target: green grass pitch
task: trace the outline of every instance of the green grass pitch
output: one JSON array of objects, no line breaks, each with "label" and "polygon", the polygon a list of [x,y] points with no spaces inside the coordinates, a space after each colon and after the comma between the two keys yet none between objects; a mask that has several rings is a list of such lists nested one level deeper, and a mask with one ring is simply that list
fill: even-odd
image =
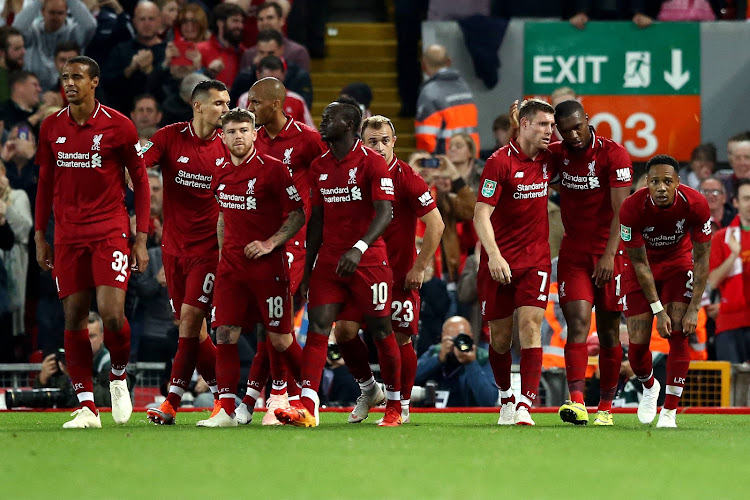
[{"label": "green grass pitch", "polygon": [[59,426],[69,418],[66,413],[0,413],[0,498],[88,499],[125,498],[391,499],[565,498],[682,499],[750,498],[750,415],[678,415],[678,430],[663,430],[640,425],[633,414],[615,414],[615,428],[576,427],[561,423],[556,414],[533,414],[537,427],[498,427],[496,414],[436,414],[412,413],[412,423],[399,428],[377,428],[372,418],[359,425],[346,424],[346,413],[322,413],[322,427],[311,429],[261,427],[261,412],[250,426],[231,429],[202,429],[193,426],[208,413],[179,413],[177,426],[157,427],[148,423],[143,413],[135,413],[126,427],[115,426],[109,413],[102,413],[103,429],[64,430]]}]

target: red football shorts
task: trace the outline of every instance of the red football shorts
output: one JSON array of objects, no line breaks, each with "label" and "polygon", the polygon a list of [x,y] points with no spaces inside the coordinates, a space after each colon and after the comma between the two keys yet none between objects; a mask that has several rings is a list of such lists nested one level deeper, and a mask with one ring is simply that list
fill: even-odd
[{"label": "red football shorts", "polygon": [[61,299],[78,292],[101,286],[108,286],[126,290],[130,275],[130,244],[128,238],[109,238],[88,243],[72,244],[57,244],[54,248],[54,267],[52,271],[59,297]]},{"label": "red football shorts", "polygon": [[169,296],[176,319],[180,320],[180,310],[183,303],[201,309],[207,313],[210,311],[214,289],[215,280],[218,261],[218,253],[212,255],[189,257],[181,257],[163,253],[162,258]]},{"label": "red football shorts", "polygon": [[[419,290],[404,290],[402,284],[399,286],[394,286],[392,293],[391,312],[392,331],[411,335],[417,335],[421,302]],[[362,325],[364,321],[363,314],[353,306],[350,302],[342,310],[337,317],[337,320],[351,321],[356,322]]]},{"label": "red football shorts", "polygon": [[478,275],[478,291],[483,321],[489,321],[507,318],[518,308],[524,306],[533,306],[546,309],[549,297],[551,266],[545,266],[512,270],[511,284],[504,285],[492,279],[485,263],[480,268]]},{"label": "red football shorts", "polygon": [[[657,293],[663,305],[675,302],[688,304],[692,301],[693,285],[693,269],[685,269],[675,271],[664,279],[655,281]],[[631,271],[633,265],[628,262],[626,266],[627,278],[625,288],[626,292],[623,298],[623,312],[626,318],[646,313],[651,313],[650,305],[638,283],[635,273]]]},{"label": "red football shorts", "polygon": [[304,273],[306,254],[305,241],[291,240],[286,245],[286,254],[289,266],[289,278],[290,292],[293,297],[296,293]]},{"label": "red football shorts", "polygon": [[361,314],[376,317],[384,317],[391,314],[389,305],[392,301],[392,270],[387,266],[376,266],[358,267],[352,276],[344,277],[338,276],[335,271],[337,263],[325,265],[316,265],[311,276],[308,297],[308,309],[327,304],[340,304],[351,307]]},{"label": "red football shorts", "polygon": [[615,256],[613,278],[601,288],[596,286],[595,280],[592,276],[600,255],[588,254],[569,250],[565,251],[561,250],[559,255],[557,277],[560,304],[563,305],[569,302],[580,300],[585,300],[603,311],[622,311],[621,299],[622,295],[621,288],[625,257],[619,249]]},{"label": "red football shorts", "polygon": [[292,333],[292,303],[289,288],[289,283],[285,281],[247,279],[239,273],[230,271],[222,271],[217,274],[212,323],[214,328],[221,326],[241,326],[246,329],[252,329],[256,323],[263,323],[268,332],[281,333]]}]

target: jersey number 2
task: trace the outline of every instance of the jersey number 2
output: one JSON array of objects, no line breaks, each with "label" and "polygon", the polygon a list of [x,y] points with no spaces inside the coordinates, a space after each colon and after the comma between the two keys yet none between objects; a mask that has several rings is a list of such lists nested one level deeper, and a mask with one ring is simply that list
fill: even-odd
[{"label": "jersey number 2", "polygon": [[124,254],[119,251],[114,251],[112,255],[113,261],[111,266],[114,271],[118,273],[115,279],[116,281],[124,283],[126,281],[128,274],[128,255]]}]

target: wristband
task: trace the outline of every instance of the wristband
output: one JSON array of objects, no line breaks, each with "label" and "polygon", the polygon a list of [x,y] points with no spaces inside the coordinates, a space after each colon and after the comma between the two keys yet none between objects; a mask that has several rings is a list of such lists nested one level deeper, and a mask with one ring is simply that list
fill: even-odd
[{"label": "wristband", "polygon": [[650,304],[651,309],[653,314],[655,315],[663,311],[664,309],[660,300],[657,300],[657,301]]},{"label": "wristband", "polygon": [[353,246],[353,248],[355,248],[359,250],[363,255],[369,247],[369,245],[362,240],[358,240]]}]

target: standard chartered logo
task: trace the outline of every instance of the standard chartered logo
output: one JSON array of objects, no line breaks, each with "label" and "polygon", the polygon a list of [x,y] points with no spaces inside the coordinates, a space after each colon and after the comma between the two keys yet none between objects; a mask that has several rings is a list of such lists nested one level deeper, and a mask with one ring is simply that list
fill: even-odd
[{"label": "standard chartered logo", "polygon": [[351,191],[352,200],[356,201],[361,200],[362,200],[362,196],[360,188],[356,186],[354,186]]},{"label": "standard chartered logo", "polygon": [[92,167],[96,168],[100,168],[102,165],[102,159],[100,155],[101,154],[95,153],[92,155],[92,159],[91,161]]},{"label": "standard chartered logo", "polygon": [[253,197],[248,195],[246,204],[247,206],[247,210],[253,210],[257,209],[257,202],[256,198]]}]

